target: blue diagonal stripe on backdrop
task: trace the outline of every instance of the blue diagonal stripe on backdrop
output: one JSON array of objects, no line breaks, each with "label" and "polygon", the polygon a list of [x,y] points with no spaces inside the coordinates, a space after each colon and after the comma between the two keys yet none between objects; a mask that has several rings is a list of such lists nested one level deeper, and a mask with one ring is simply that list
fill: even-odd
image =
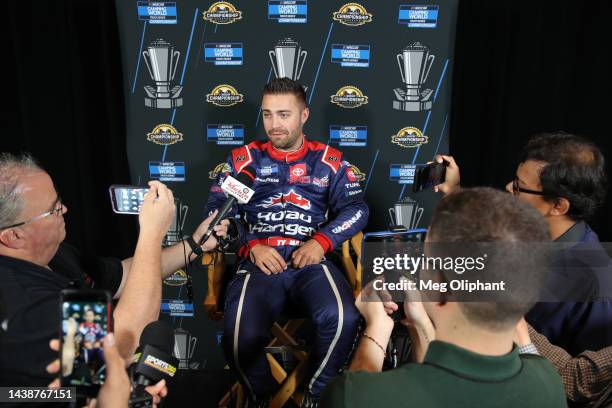
[{"label": "blue diagonal stripe on backdrop", "polygon": [[[181,87],[183,84],[190,53],[193,37],[195,27],[198,13],[199,9],[196,7],[194,14],[188,45],[186,54],[183,68],[180,81]],[[171,121],[170,125],[174,125],[174,122],[176,114],[176,108],[172,111]],[[168,145],[165,145],[161,161],[165,161]]]},{"label": "blue diagonal stripe on backdrop", "polygon": [[202,54],[202,48],[204,44],[205,32],[206,34],[207,21],[205,21],[200,42],[200,46],[198,50],[198,53],[196,61],[196,70],[199,66],[200,60],[204,58]]},{"label": "blue diagonal stripe on backdrop", "polygon": [[[446,114],[442,130],[440,134],[440,135],[436,149],[433,156],[435,159],[436,154],[437,154],[443,137],[447,122],[448,116],[448,114]],[[433,161],[433,158],[432,159]]]},{"label": "blue diagonal stripe on backdrop", "polygon": [[315,91],[317,81],[320,71],[320,70],[324,57],[334,24],[332,21],[328,33],[321,55],[320,61],[316,72],[308,102],[310,106],[310,104]]},{"label": "blue diagonal stripe on backdrop", "polygon": [[372,175],[374,171],[375,165],[376,162],[379,154],[379,149],[377,149],[376,153],[369,171],[365,186],[364,187],[364,193],[366,192]]},{"label": "blue diagonal stripe on backdrop", "polygon": [[[444,78],[446,73],[449,62],[449,59],[446,59],[443,69],[434,94],[433,103],[435,103]],[[431,109],[427,115],[423,128],[422,132],[425,134],[429,121],[431,113]],[[416,159],[420,150],[420,146],[418,146],[415,151],[414,156],[413,154],[412,164],[416,163]],[[402,187],[398,201],[402,198],[406,187],[406,183]],[[433,111],[433,106],[432,109]]]},{"label": "blue diagonal stripe on backdrop", "polygon": [[[258,111],[258,113],[255,125],[256,131],[257,129],[261,115],[261,104]],[[270,81],[271,76],[272,72],[272,66],[269,71],[269,72],[266,83],[269,83]]]},{"label": "blue diagonal stripe on backdrop", "polygon": [[134,94],[138,76],[139,72],[139,68],[141,59],[142,51],[144,40],[147,25],[147,21],[145,21],[143,25],[143,28],[141,38],[140,46],[138,54],[136,69],[131,93]]}]

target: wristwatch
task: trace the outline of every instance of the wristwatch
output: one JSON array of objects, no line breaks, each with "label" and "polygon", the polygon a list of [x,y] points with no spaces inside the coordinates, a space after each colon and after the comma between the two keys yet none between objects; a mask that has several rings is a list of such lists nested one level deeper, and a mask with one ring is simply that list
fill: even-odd
[{"label": "wristwatch", "polygon": [[194,253],[198,256],[200,256],[204,254],[204,250],[197,244],[191,236],[186,237],[186,241],[189,245],[193,253]]}]

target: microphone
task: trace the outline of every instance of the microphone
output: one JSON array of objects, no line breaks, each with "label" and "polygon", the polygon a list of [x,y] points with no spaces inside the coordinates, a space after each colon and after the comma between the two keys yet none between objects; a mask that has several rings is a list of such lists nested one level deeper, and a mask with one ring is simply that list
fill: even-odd
[{"label": "microphone", "polygon": [[135,382],[135,388],[130,397],[129,406],[134,408],[139,407],[147,407],[152,406],[152,397],[143,389],[148,385],[156,383],[163,379],[167,381],[174,376],[177,370],[178,360],[171,354],[174,347],[174,332],[173,328],[169,323],[162,321],[155,321],[150,323],[144,328],[140,338],[140,343],[135,355],[135,361],[130,368],[130,373]]},{"label": "microphone", "polygon": [[198,244],[200,246],[207,241],[214,231],[214,227],[220,223],[227,215],[236,201],[240,204],[247,204],[255,192],[250,188],[253,184],[256,172],[252,167],[247,167],[240,172],[237,176],[237,178],[228,175],[220,187],[228,197],[209,226],[205,234],[203,235]]}]

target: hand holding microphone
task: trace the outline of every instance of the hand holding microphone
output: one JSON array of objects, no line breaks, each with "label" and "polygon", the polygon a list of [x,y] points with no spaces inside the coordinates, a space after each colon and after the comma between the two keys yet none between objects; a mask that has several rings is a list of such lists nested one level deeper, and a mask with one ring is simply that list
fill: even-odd
[{"label": "hand holding microphone", "polygon": [[221,186],[221,188],[228,197],[216,214],[198,243],[200,246],[207,241],[215,231],[215,227],[221,223],[221,220],[225,219],[235,203],[242,204],[247,204],[255,192],[251,188],[255,178],[255,171],[252,167],[247,167],[240,172],[236,178],[228,175]]}]

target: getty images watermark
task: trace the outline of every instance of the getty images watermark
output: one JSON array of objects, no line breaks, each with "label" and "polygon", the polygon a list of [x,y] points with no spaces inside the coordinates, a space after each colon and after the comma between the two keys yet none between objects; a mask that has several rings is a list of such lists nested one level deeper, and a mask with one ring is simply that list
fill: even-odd
[{"label": "getty images watermark", "polygon": [[403,302],[413,292],[418,291],[422,299],[428,301],[455,301],[530,302],[595,301],[612,299],[612,293],[597,293],[596,298],[589,291],[575,292],[571,280],[584,276],[584,260],[588,260],[589,273],[604,274],[612,272],[612,263],[607,253],[612,253],[611,243],[591,243],[519,242],[434,243],[386,241],[364,243],[362,255],[363,288],[370,289],[361,293],[364,301],[378,301],[385,299]]}]

